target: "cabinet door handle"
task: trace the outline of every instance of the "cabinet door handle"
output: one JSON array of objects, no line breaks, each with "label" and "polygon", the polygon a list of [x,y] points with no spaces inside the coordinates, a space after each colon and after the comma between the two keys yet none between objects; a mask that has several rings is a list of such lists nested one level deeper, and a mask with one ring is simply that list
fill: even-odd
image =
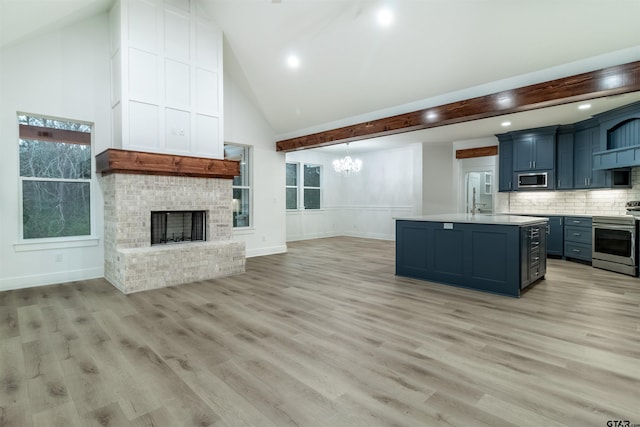
[{"label": "cabinet door handle", "polygon": [[573,223],[576,224],[581,224],[581,221],[579,220],[573,220]]},{"label": "cabinet door handle", "polygon": [[581,233],[573,233],[573,237],[574,236],[578,237],[581,236]]},{"label": "cabinet door handle", "polygon": [[582,251],[578,249],[573,249],[573,252],[578,253],[580,253]]},{"label": "cabinet door handle", "polygon": [[534,261],[538,261],[540,258],[539,257],[535,257],[534,260]]},{"label": "cabinet door handle", "polygon": [[533,164],[533,165],[534,170],[536,166],[536,162],[534,159]]}]

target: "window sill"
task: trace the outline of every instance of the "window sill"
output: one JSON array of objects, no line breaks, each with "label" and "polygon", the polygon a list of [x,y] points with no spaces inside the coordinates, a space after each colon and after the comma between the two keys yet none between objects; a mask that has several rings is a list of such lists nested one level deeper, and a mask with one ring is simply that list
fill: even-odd
[{"label": "window sill", "polygon": [[17,252],[35,251],[57,249],[63,249],[85,247],[98,246],[99,242],[99,238],[95,236],[85,236],[81,237],[53,238],[26,240],[24,240],[14,243],[14,250]]}]

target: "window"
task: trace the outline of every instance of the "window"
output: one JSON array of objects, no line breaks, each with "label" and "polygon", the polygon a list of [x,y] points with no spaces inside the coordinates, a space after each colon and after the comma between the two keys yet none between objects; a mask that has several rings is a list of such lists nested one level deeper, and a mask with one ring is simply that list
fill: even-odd
[{"label": "window", "polygon": [[310,165],[304,164],[304,209],[320,209],[320,201],[321,197],[320,190],[321,170],[321,166],[317,165]]},{"label": "window", "polygon": [[[286,163],[286,209],[320,209],[321,205],[321,166],[318,165],[304,164],[301,171],[299,163]],[[302,197],[303,206],[300,206],[300,193]],[[302,171],[302,176],[299,175]]]},{"label": "window", "polygon": [[235,160],[240,162],[240,175],[233,178],[232,189],[233,187],[233,199],[232,203],[233,209],[233,227],[249,227],[251,224],[251,216],[250,212],[251,202],[250,158],[250,147],[225,143],[224,147],[225,159],[230,160]]},{"label": "window", "polygon": [[298,209],[298,163],[286,163],[286,209]]},{"label": "window", "polygon": [[90,235],[92,230],[91,217],[91,126],[84,123],[19,114],[19,156],[22,226],[22,239],[51,238]]}]

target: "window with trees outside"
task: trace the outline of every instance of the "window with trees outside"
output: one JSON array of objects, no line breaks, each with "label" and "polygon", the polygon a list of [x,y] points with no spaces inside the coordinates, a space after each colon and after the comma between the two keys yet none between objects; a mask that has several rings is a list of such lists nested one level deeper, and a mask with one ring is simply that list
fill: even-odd
[{"label": "window with trees outside", "polygon": [[298,209],[298,163],[286,163],[286,209]]},{"label": "window with trees outside", "polygon": [[[305,210],[321,208],[321,165],[303,164],[301,169],[299,163],[286,163],[286,209],[290,210],[303,208]],[[299,205],[302,200],[302,206]]]},{"label": "window with trees outside", "polygon": [[65,120],[18,114],[19,132],[19,164],[22,224],[22,239],[50,238],[91,235],[91,178],[92,174],[91,125]]},{"label": "window with trees outside", "polygon": [[233,178],[232,189],[233,187],[233,198],[232,202],[233,212],[233,227],[249,227],[251,224],[251,212],[250,214],[251,202],[250,157],[250,147],[246,146],[231,144],[224,144],[225,159],[230,160],[235,160],[240,162],[240,175]]}]

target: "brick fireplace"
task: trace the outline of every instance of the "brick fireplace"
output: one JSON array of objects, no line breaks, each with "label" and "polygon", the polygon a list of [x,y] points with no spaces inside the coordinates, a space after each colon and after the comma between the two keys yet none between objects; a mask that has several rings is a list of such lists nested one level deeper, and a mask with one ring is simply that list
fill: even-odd
[{"label": "brick fireplace", "polygon": [[[221,160],[110,149],[96,156],[97,171],[102,173],[101,184],[104,192],[105,252],[105,278],[124,293],[129,293],[215,278],[245,272],[245,252],[244,243],[232,241],[232,178],[239,173],[237,162]],[[151,245],[151,212],[175,212],[179,211],[203,211],[205,220],[204,240],[178,242],[165,245]]]}]

